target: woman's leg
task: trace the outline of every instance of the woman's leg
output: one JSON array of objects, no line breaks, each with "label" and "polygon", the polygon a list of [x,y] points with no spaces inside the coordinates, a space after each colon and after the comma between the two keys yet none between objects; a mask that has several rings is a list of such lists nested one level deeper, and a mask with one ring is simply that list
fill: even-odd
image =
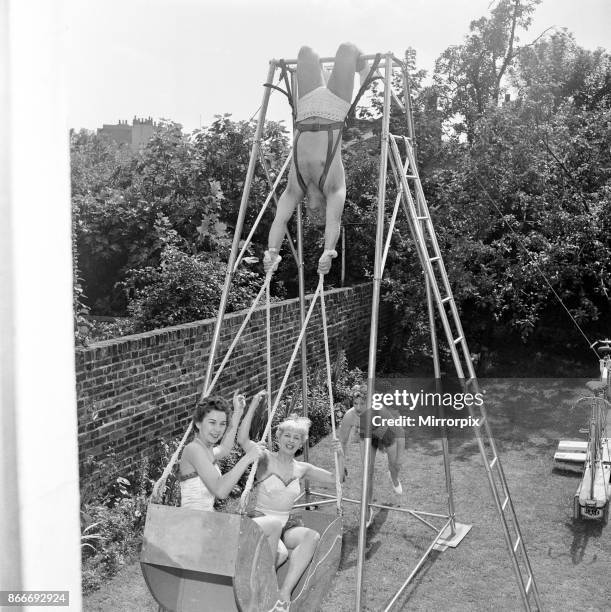
[{"label": "woman's leg", "polygon": [[302,97],[313,90],[324,85],[324,81],[319,57],[310,47],[302,46],[299,51],[297,61],[297,78],[298,98]]},{"label": "woman's leg", "polygon": [[336,54],[332,73],[327,84],[328,89],[333,93],[348,102],[352,101],[354,86],[354,82],[355,72],[362,67],[363,62],[358,62],[362,52],[352,43],[342,43],[339,47]]},{"label": "woman's leg", "polygon": [[286,531],[283,537],[286,547],[290,550],[289,567],[283,583],[280,588],[279,595],[281,600],[286,601],[290,601],[292,591],[298,582],[311,560],[313,556],[320,538],[320,534],[314,530],[304,527],[295,527]]},{"label": "woman's leg", "polygon": [[404,447],[404,439],[398,436],[388,448],[387,446],[386,451],[390,476],[393,486],[395,490],[401,487],[401,484],[399,480],[399,475],[401,464],[401,457]]}]

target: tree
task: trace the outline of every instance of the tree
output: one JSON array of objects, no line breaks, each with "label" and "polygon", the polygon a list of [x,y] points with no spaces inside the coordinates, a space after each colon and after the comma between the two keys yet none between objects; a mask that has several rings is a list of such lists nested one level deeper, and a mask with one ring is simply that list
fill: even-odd
[{"label": "tree", "polygon": [[519,97],[535,102],[540,108],[541,117],[554,111],[563,103],[570,99],[576,107],[592,110],[602,106],[608,106],[611,96],[611,55],[602,49],[591,51],[578,46],[573,35],[565,30],[560,30],[522,49],[518,57],[517,68],[512,77],[512,85],[517,88]]},{"label": "tree", "polygon": [[490,105],[498,105],[503,79],[520,51],[518,33],[519,28],[526,29],[531,24],[533,12],[541,0],[499,0],[493,8],[489,17],[483,17],[470,23],[470,32],[463,44],[450,47],[436,60],[434,79],[441,97],[440,101],[447,119],[460,116],[464,122],[456,124],[456,129],[471,136],[474,123]]},{"label": "tree", "polygon": [[[611,268],[610,196],[611,136],[609,126],[609,61],[607,52],[582,50],[568,33],[557,33],[542,37],[514,57],[510,82],[520,90],[518,100],[499,106],[491,102],[471,118],[468,140],[458,138],[450,131],[428,149],[420,166],[420,175],[466,334],[474,345],[515,338],[527,342],[540,337],[561,351],[582,345],[580,335],[553,293],[557,293],[576,321],[593,337],[602,332],[610,314]],[[397,315],[389,360],[395,365],[428,346],[423,285],[410,240],[397,240],[389,255],[390,270],[386,281],[387,299],[393,303]],[[416,117],[426,119],[425,93],[431,101],[428,123],[417,123],[417,139],[439,115],[434,101],[438,85],[422,89],[415,101]]]},{"label": "tree", "polygon": [[176,233],[182,249],[189,253],[226,251],[228,244],[225,225],[219,222],[224,196],[217,182],[209,178],[201,155],[177,124],[165,122],[143,150],[133,155],[122,147],[110,146],[97,136],[82,134],[74,137],[72,143],[73,206],[78,210],[77,244],[85,294],[93,314],[122,315],[126,313],[127,301],[121,285],[130,270],[159,266],[164,245],[154,228],[160,215],[167,219]]},{"label": "tree", "polygon": [[[181,241],[168,219],[160,215],[155,225],[155,234],[162,245],[159,265],[130,270],[123,285],[130,298],[128,308],[133,321],[134,331],[142,331],[199,320],[215,316],[221,295],[225,273],[225,262],[215,253],[189,253],[181,249]],[[227,307],[229,312],[249,307],[257,293],[261,283],[260,275],[243,267],[234,276]]]}]

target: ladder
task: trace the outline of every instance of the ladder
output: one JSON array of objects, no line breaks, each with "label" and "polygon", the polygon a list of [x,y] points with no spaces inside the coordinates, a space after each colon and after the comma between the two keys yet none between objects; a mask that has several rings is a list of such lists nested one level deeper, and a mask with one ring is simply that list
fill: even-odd
[{"label": "ladder", "polygon": [[[427,293],[432,295],[447,341],[458,378],[465,389],[473,393],[478,392],[478,385],[471,357],[436,236],[418,172],[413,146],[410,138],[389,134],[391,168],[401,194],[402,204],[427,283]],[[475,406],[468,406],[470,416],[479,419],[479,426],[474,427],[479,450],[483,460],[493,498],[502,524],[505,539],[526,611],[541,609],[541,601],[522,535],[511,498],[507,483],[483,403],[477,416]],[[402,143],[405,150],[406,161],[402,161],[398,142]],[[437,346],[433,346],[433,351],[437,356]]]}]

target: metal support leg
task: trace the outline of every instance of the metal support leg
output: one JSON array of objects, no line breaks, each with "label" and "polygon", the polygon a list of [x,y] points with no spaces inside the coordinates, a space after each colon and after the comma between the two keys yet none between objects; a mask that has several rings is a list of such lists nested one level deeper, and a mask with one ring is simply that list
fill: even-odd
[{"label": "metal support leg", "polygon": [[[389,138],[389,129],[391,94],[392,58],[391,54],[386,54],[384,85],[384,107],[382,125],[378,191],[376,239],[373,292],[369,352],[367,406],[371,406],[375,378],[377,341],[379,310],[384,223],[385,192],[387,169]],[[365,436],[365,448],[363,464],[363,475],[361,499],[357,568],[356,601],[355,609],[360,612],[362,608],[363,575],[366,541],[366,523],[369,511],[368,498],[370,484],[369,479],[369,464],[371,460],[371,434]],[[372,425],[368,423],[369,431]]]},{"label": "metal support leg", "polygon": [[[223,321],[233,274],[233,270],[238,251],[255,168],[259,154],[260,140],[263,132],[266,114],[271,92],[270,87],[264,87],[263,99],[259,115],[247,172],[237,221],[235,229],[220,303],[210,348],[202,396],[205,394],[211,379]],[[276,66],[275,62],[270,62],[266,83],[273,82]]]}]

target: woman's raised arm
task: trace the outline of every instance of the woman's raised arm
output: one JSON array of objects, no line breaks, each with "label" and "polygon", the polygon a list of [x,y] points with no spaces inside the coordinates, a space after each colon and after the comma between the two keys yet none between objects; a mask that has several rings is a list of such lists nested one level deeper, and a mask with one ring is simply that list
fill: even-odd
[{"label": "woman's raised arm", "polygon": [[213,452],[215,458],[219,459],[225,457],[230,454],[235,442],[236,434],[240,420],[243,414],[246,403],[245,396],[239,393],[239,390],[235,390],[233,398],[233,411],[230,424],[226,431],[220,444],[214,447]]},{"label": "woman's raised arm", "polygon": [[261,390],[252,399],[248,410],[238,430],[237,440],[241,447],[246,451],[255,443],[250,438],[250,429],[254,415],[262,399],[266,394],[266,390]]}]

